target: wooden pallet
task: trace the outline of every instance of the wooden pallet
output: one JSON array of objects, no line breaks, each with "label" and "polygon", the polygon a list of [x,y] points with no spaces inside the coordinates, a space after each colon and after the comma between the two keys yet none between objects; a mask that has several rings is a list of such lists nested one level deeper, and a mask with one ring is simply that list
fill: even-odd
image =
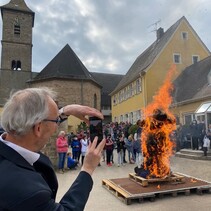
[{"label": "wooden pallet", "polygon": [[117,185],[113,183],[113,182],[108,179],[103,179],[102,182],[102,186],[105,188],[117,198],[123,202],[127,205],[129,205],[135,200],[139,202],[139,203],[143,201],[145,199],[143,198],[148,198],[152,201],[154,201],[155,197],[155,194],[147,194],[140,196],[135,196],[131,194]]},{"label": "wooden pallet", "polygon": [[179,183],[180,181],[180,183],[184,182],[184,176],[178,173],[172,173],[171,177],[161,178],[146,179],[142,177],[138,176],[137,177],[135,173],[129,173],[129,178],[135,181],[145,187],[149,185],[149,183],[162,182],[160,183],[165,182],[175,182]]},{"label": "wooden pallet", "polygon": [[[211,184],[205,181],[197,180],[203,183],[185,187],[181,187],[182,185],[184,186],[184,184],[175,184],[171,183],[173,188],[168,190],[156,189],[156,183],[153,183],[148,186],[143,186],[140,182],[130,178],[120,178],[116,179],[103,179],[102,182],[102,186],[115,196],[117,198],[123,202],[127,205],[129,205],[133,202],[138,202],[140,203],[144,201],[144,200],[148,200],[152,202],[157,198],[162,198],[166,195],[169,195],[175,197],[180,194],[184,194],[186,196],[190,195],[191,193],[195,193],[199,195],[201,195],[204,193],[211,193]],[[127,187],[131,187],[131,186],[135,187],[137,191],[136,193],[132,193]],[[150,191],[147,190],[152,186],[154,186],[155,188]],[[118,182],[118,180],[122,180],[122,182]],[[126,184],[126,186],[124,186],[124,181]]]}]

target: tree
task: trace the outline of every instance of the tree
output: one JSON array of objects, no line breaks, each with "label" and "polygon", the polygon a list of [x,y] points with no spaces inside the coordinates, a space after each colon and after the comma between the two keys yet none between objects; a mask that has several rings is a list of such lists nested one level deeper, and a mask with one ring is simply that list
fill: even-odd
[{"label": "tree", "polygon": [[81,122],[80,125],[79,124],[77,129],[78,131],[82,130],[86,131],[88,128],[87,124],[85,122]]},{"label": "tree", "polygon": [[131,126],[128,131],[130,135],[131,133],[134,137],[134,135],[136,132],[138,128],[138,126],[139,125],[135,124]]}]

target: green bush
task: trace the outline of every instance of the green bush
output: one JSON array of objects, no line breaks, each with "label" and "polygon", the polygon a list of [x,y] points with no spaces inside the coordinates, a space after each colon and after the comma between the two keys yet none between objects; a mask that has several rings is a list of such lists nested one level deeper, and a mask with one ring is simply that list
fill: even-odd
[{"label": "green bush", "polygon": [[79,131],[83,129],[85,132],[88,128],[88,127],[86,123],[85,122],[81,122],[79,126],[78,124],[78,129],[77,127],[78,131]]},{"label": "green bush", "polygon": [[134,135],[138,128],[138,126],[139,125],[135,124],[131,126],[128,131],[130,135],[131,134]]}]

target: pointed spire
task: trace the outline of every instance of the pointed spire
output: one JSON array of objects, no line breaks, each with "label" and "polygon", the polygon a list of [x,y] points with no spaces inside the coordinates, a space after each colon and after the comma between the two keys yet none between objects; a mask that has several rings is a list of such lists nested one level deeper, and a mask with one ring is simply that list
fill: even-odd
[{"label": "pointed spire", "polygon": [[33,16],[32,25],[33,28],[34,24],[34,18],[35,14],[26,4],[24,0],[10,0],[10,2],[2,6],[0,6],[1,11],[1,15],[3,15],[3,10],[8,10],[19,11],[27,13],[29,13]]},{"label": "pointed spire", "polygon": [[28,12],[32,13],[30,12],[34,13],[26,4],[24,0],[10,0],[10,1],[9,3],[2,6],[0,7],[4,9],[4,8],[7,9],[19,10]]}]

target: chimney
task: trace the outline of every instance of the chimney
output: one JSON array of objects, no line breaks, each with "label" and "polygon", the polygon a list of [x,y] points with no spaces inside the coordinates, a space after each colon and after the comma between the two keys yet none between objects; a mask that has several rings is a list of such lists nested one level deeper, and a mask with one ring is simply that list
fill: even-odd
[{"label": "chimney", "polygon": [[164,33],[164,29],[160,27],[157,31],[157,40],[158,40],[162,37]]}]

